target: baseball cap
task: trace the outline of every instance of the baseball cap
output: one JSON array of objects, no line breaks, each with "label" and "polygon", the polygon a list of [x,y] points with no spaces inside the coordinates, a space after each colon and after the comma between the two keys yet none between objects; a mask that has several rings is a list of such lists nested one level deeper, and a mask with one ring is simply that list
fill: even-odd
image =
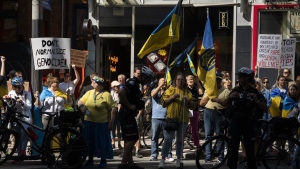
[{"label": "baseball cap", "polygon": [[11,70],[7,76],[7,78],[11,78],[9,77],[13,78],[15,76],[16,72],[15,70]]},{"label": "baseball cap", "polygon": [[111,84],[111,87],[119,86],[121,84],[117,81],[113,81]]}]

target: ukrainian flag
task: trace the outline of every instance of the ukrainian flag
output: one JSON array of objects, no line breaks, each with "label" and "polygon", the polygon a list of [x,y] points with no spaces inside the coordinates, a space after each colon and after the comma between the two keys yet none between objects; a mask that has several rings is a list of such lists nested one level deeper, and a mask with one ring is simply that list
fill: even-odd
[{"label": "ukrainian flag", "polygon": [[162,22],[151,34],[148,38],[146,42],[143,46],[138,54],[138,58],[142,58],[147,54],[154,51],[164,47],[170,44],[179,40],[180,34],[179,36],[180,28],[180,12],[181,8],[182,0],[179,0],[178,4],[174,7],[174,8]]},{"label": "ukrainian flag", "polygon": [[216,66],[215,68],[216,59],[214,45],[211,27],[209,16],[208,15],[205,27],[203,39],[201,48],[198,54],[201,56],[199,56],[197,74],[202,83],[203,83],[209,97],[210,98],[218,97],[217,96],[216,73]]},{"label": "ukrainian flag", "polygon": [[197,76],[194,65],[190,56],[191,55],[193,54],[198,37],[182,52],[182,53],[177,56],[169,66],[167,69],[166,73],[167,85],[171,84],[171,76],[170,72],[173,67],[178,67],[182,65],[182,63],[184,63],[188,62],[189,67],[192,73],[196,76]]},{"label": "ukrainian flag", "polygon": [[289,114],[293,109],[295,107],[294,105],[298,103],[292,99],[293,98],[287,97],[284,99],[282,110],[282,116],[283,118],[287,118]]}]

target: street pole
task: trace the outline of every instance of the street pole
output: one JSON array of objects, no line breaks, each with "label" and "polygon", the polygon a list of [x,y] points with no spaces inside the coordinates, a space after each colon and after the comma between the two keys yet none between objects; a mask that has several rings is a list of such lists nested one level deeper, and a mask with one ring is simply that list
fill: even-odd
[{"label": "street pole", "polygon": [[[41,29],[40,30],[41,20],[41,5],[39,0],[32,0],[32,38],[36,38],[40,37],[40,33]],[[33,56],[32,54],[31,59],[31,80],[32,91],[33,93],[36,91],[41,91],[41,81],[42,77],[41,76],[41,72],[37,70],[35,70],[34,65],[34,61]]]}]

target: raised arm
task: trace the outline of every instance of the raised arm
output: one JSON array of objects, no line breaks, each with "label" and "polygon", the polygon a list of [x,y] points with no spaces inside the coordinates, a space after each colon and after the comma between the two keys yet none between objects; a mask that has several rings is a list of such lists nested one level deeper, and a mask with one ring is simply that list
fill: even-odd
[{"label": "raised arm", "polygon": [[1,69],[0,74],[1,76],[5,76],[5,60],[6,60],[5,56],[1,56]]},{"label": "raised arm", "polygon": [[80,79],[79,73],[78,72],[76,68],[76,65],[74,64],[72,64],[72,67],[75,73],[75,80],[73,82],[74,86],[75,86],[79,83]]}]

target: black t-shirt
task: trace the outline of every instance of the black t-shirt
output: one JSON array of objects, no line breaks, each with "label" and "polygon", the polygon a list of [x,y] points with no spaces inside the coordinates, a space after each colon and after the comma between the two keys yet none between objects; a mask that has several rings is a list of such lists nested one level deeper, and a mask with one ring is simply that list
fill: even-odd
[{"label": "black t-shirt", "polygon": [[139,84],[140,84],[139,80],[135,77],[133,77],[126,81],[124,88],[127,92],[126,93],[126,97],[128,101],[131,105],[136,105],[134,106],[139,107],[139,105],[141,98],[141,92],[139,86],[140,88]]},{"label": "black t-shirt", "polygon": [[3,84],[1,83],[5,80],[4,76],[0,76],[0,84]]},{"label": "black t-shirt", "polygon": [[265,102],[266,104],[266,101],[262,93],[258,92],[258,90],[252,87],[247,88],[249,89],[243,90],[243,88],[239,86],[233,89],[230,94],[234,92],[238,92],[239,94],[239,98],[235,98],[232,100],[230,101],[233,101],[234,107],[235,110],[241,112],[250,112],[257,111],[258,109],[257,105],[253,99],[250,95],[250,93],[252,93],[256,94],[257,98],[260,102]]},{"label": "black t-shirt", "polygon": [[198,110],[199,109],[198,106],[199,90],[197,86],[193,86],[192,90],[191,88],[188,88],[188,89],[192,94],[193,97],[196,101],[196,106],[194,110]]}]

